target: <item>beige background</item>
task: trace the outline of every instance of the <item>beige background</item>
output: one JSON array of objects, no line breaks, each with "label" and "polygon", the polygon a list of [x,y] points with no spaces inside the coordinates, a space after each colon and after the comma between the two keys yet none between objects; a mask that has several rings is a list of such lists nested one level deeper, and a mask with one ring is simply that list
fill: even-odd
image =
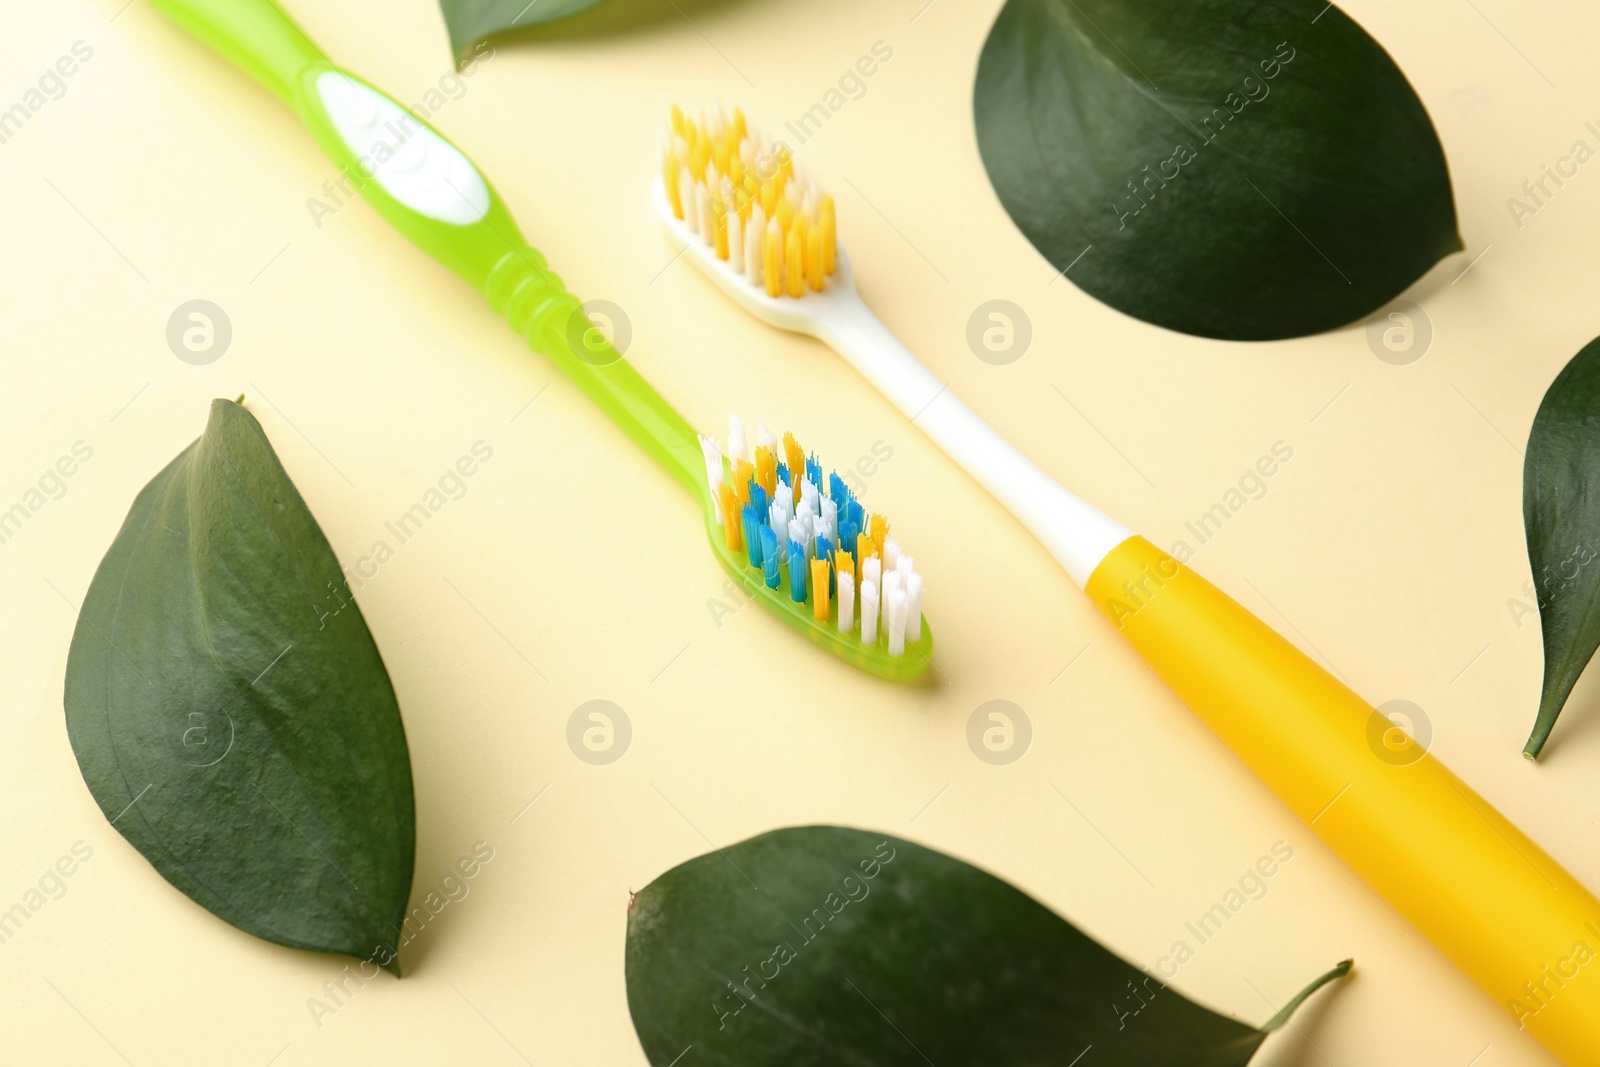
[{"label": "beige background", "polygon": [[[6,1061],[27,1064],[643,1063],[627,1014],[622,966],[626,895],[684,859],[777,826],[822,821],[881,828],[960,855],[1014,881],[1136,963],[1151,965],[1279,839],[1296,857],[1174,980],[1184,993],[1253,1022],[1334,961],[1354,955],[1360,971],[1261,1052],[1260,1065],[1533,1067],[1554,1062],[1330,855],[1157,683],[1027,535],[828,351],[755,325],[670,253],[645,202],[658,129],[671,101],[737,100],[772,127],[802,112],[879,39],[896,56],[803,152],[840,193],[842,227],[870,304],[935,371],[1048,470],[1166,546],[1280,439],[1295,457],[1196,559],[1201,569],[1380,702],[1404,697],[1427,711],[1439,754],[1592,886],[1599,886],[1600,686],[1584,685],[1541,766],[1521,759],[1542,660],[1536,618],[1514,618],[1528,575],[1520,517],[1521,445],[1545,385],[1594,333],[1600,182],[1594,163],[1518,229],[1505,203],[1599,119],[1592,49],[1600,19],[1586,4],[1469,0],[1346,5],[1411,76],[1447,147],[1467,247],[1413,287],[1435,333],[1425,359],[1399,368],[1375,359],[1359,326],[1279,345],[1226,344],[1171,334],[1117,314],[1060,280],[1007,222],[979,165],[969,111],[974,64],[998,0],[620,1],[535,40],[503,45],[435,121],[477,160],[575,291],[628,309],[636,364],[699,426],[718,429],[731,409],[785,428],[840,466],[885,441],[895,455],[867,485],[865,501],[888,512],[929,578],[939,677],[925,688],[887,686],[813,651],[757,609],[714,620],[725,587],[692,509],[673,485],[459,284],[359,205],[314,225],[306,206],[332,169],[273,99],[135,0],[9,5],[0,35],[0,105],[8,106],[79,39],[95,56],[0,152],[0,310],[9,338],[0,412],[0,506],[10,506],[78,439],[94,456],[0,553],[0,674],[7,682],[0,764],[0,907],[8,907],[80,839],[94,856],[0,953]],[[419,800],[418,892],[481,839],[496,857],[407,952],[408,978],[370,985],[318,1028],[306,1003],[344,962],[267,945],[217,921],[170,888],[106,823],[83,786],[63,729],[60,689],[77,604],[138,487],[201,430],[209,398],[245,394],[342,559],[351,564],[477,439],[495,458],[359,595],[405,710]],[[449,72],[449,46],[433,0],[289,4],[328,52],[409,102]],[[177,361],[163,339],[168,314],[193,297],[222,304],[236,331],[227,355],[204,368]],[[1025,307],[1036,333],[1032,351],[1006,368],[980,363],[964,343],[968,315],[994,297]],[[580,763],[564,741],[570,712],[596,697],[618,702],[633,722],[632,750],[610,767]],[[980,763],[964,740],[972,710],[999,697],[1022,706],[1036,731],[1030,752],[1010,767]]]}]

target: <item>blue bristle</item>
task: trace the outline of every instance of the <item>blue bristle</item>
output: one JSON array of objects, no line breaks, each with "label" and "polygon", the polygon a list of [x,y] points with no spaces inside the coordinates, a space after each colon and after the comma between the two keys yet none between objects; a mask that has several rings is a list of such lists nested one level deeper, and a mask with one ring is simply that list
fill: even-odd
[{"label": "blue bristle", "polygon": [[751,504],[756,509],[758,516],[767,516],[769,504],[767,492],[752,478],[748,485]]},{"label": "blue bristle", "polygon": [[807,588],[807,561],[803,546],[797,541],[791,539],[788,543],[790,590],[791,599],[797,603],[805,603]]},{"label": "blue bristle", "polygon": [[759,532],[765,575],[765,583],[769,588],[776,589],[780,586],[780,567],[777,535],[769,525],[762,525]]},{"label": "blue bristle", "polygon": [[841,547],[846,552],[852,555],[856,554],[858,538],[860,531],[855,523],[848,521],[841,521],[839,525],[839,534]]},{"label": "blue bristle", "polygon": [[784,462],[780,461],[776,463],[776,473],[778,481],[789,484],[792,488],[793,483],[789,469]]},{"label": "blue bristle", "polygon": [[[858,531],[865,528],[863,508],[858,501],[852,499],[849,508],[849,521]],[[844,515],[840,514],[840,519],[844,520]]]},{"label": "blue bristle", "polygon": [[805,475],[806,479],[816,485],[820,496],[822,487],[822,474],[820,461],[816,454],[812,452],[805,461]]},{"label": "blue bristle", "polygon": [[848,516],[848,506],[853,497],[841,476],[835,471],[829,475],[829,496],[835,505],[837,513],[841,518]]},{"label": "blue bristle", "polygon": [[762,566],[761,542],[759,531],[763,525],[760,516],[753,504],[745,504],[742,515],[743,532],[750,566],[757,569]]}]

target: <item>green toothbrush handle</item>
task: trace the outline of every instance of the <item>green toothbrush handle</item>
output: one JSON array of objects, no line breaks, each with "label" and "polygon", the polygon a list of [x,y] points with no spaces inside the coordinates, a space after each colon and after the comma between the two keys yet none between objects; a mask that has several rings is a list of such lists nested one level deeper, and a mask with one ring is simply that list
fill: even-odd
[{"label": "green toothbrush handle", "polygon": [[705,507],[709,498],[706,470],[695,431],[619,354],[584,315],[579,301],[523,237],[505,202],[465,155],[415,113],[327,58],[274,0],[150,0],[155,6],[276,94],[298,114],[343,177],[325,187],[324,194],[337,198],[357,191],[403,235],[481,292],[535,350],[549,358]]},{"label": "green toothbrush handle", "polygon": [[527,339],[531,347],[548,358],[643,449],[652,455],[710,513],[706,467],[696,431],[624,358],[584,313],[578,298],[567,290],[559,277],[546,268],[544,257],[536,250],[527,246],[504,252],[489,272],[485,290],[490,306]]},{"label": "green toothbrush handle", "polygon": [[326,56],[273,0],[150,0],[153,5],[257,80],[291,107],[298,107],[296,97],[301,76],[310,69],[333,66]]}]

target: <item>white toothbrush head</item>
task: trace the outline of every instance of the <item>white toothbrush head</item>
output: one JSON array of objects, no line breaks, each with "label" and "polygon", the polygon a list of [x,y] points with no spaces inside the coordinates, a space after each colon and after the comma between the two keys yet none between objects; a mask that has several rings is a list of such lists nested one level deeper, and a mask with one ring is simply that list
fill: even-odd
[{"label": "white toothbrush head", "polygon": [[748,126],[741,111],[695,121],[674,107],[671,127],[660,150],[660,171],[652,192],[653,204],[675,246],[743,308],[766,323],[790,331],[817,335],[820,323],[838,308],[859,304],[848,257],[837,241],[834,200],[804,171],[787,146]]},{"label": "white toothbrush head", "polygon": [[658,177],[652,193],[653,204],[672,243],[682,250],[682,255],[748,312],[767,324],[788,331],[811,335],[818,334],[818,325],[834,307],[847,301],[855,302],[857,298],[847,255],[842,247],[838,249],[834,276],[828,277],[828,288],[821,293],[808,291],[799,299],[787,296],[771,297],[762,288],[737,271],[681,219],[677,218]]}]

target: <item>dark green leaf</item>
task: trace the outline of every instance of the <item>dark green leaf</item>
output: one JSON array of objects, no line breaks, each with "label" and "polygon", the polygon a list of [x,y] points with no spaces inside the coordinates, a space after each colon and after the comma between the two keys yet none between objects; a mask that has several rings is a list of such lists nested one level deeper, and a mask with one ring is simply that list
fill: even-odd
[{"label": "dark green leaf", "polygon": [[1548,389],[1534,419],[1525,456],[1524,483],[1524,521],[1543,635],[1545,658],[1542,694],[1536,725],[1524,751],[1529,758],[1537,759],[1578,679],[1600,643],[1600,503],[1600,341],[1590,342],[1569,362]]},{"label": "dark green leaf", "polygon": [[457,62],[463,63],[475,42],[495,34],[559,20],[578,13],[598,4],[601,0],[505,0],[440,0]]},{"label": "dark green leaf", "polygon": [[392,970],[414,871],[414,807],[408,750],[395,696],[376,646],[344,583],[339,563],[253,416],[233,401],[216,400],[205,433],[144,487],[92,581],[80,614],[66,670],[65,705],[69,737],[88,787],[107,818],[174,886],[220,917],[245,931],[284,945],[356,956]]},{"label": "dark green leaf", "polygon": [[[625,974],[633,1022],[651,1064],[666,1067],[693,1045],[693,1062],[704,1067],[795,1067],[799,1065],[960,1065],[1064,1067],[1092,1044],[1094,1063],[1144,1067],[1241,1067],[1268,1033],[1211,1012],[1118,958],[1022,892],[966,863],[896,838],[833,826],[776,831],[685,863],[652,882],[630,903]],[[1268,1027],[1281,1024],[1307,994],[1350,968],[1344,963],[1285,1007]]]},{"label": "dark green leaf", "polygon": [[1309,334],[1345,325],[1379,308],[1461,244],[1445,159],[1432,124],[1408,82],[1384,50],[1337,8],[1316,0],[1007,0],[983,51],[974,92],[978,140],[991,180],[1012,219],[1047,259],[1086,292],[1129,315],[1182,332],[1234,340],[1268,340]]}]

